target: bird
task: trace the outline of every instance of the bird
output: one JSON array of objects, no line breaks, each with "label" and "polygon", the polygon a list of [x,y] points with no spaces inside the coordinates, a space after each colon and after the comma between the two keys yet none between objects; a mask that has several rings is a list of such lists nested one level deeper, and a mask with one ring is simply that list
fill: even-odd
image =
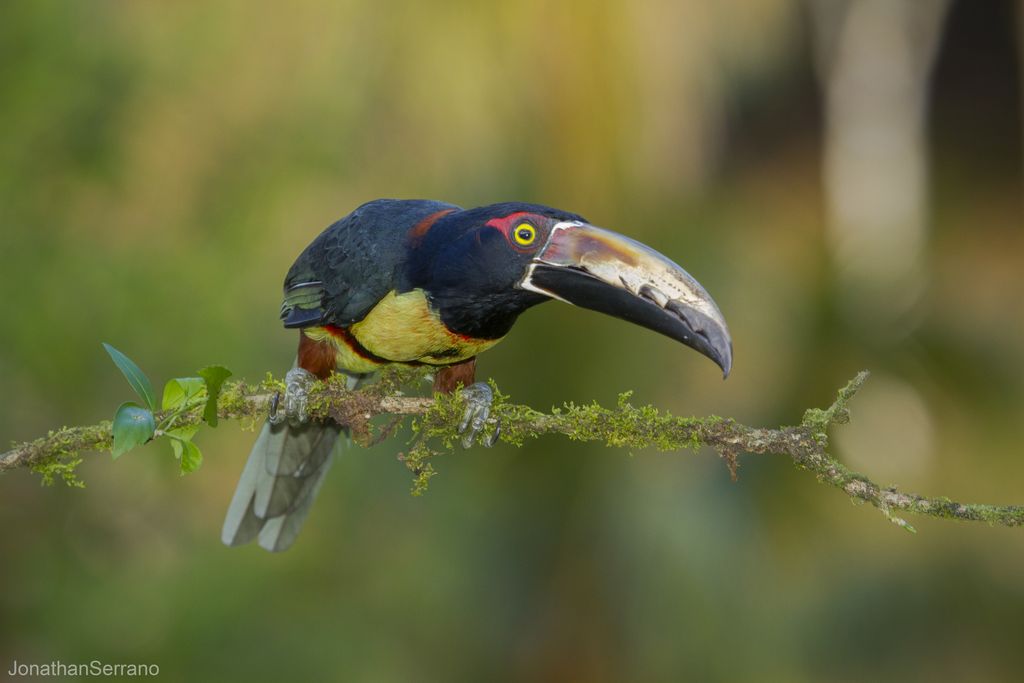
[{"label": "bird", "polygon": [[670,337],[713,360],[727,378],[732,366],[732,343],[725,319],[709,293],[681,267],[657,251],[622,234],[594,226],[579,215],[539,204],[507,202],[467,209],[435,200],[379,199],[363,204],[324,230],[301,252],[285,277],[280,315],[285,328],[299,330],[296,365],[288,372],[281,410],[267,418],[243,470],[222,527],[222,543],[232,547],[256,540],[266,551],[283,551],[294,543],[336,453],[347,441],[344,428],[330,420],[310,420],[306,414],[306,396],[313,383],[340,372],[352,388],[367,380],[383,367],[394,364],[433,367],[435,392],[463,391],[467,407],[460,428],[467,448],[479,436],[487,446],[498,434],[484,441],[482,435],[493,398],[489,384],[475,381],[477,356],[504,339],[524,310],[553,299],[610,315]]}]

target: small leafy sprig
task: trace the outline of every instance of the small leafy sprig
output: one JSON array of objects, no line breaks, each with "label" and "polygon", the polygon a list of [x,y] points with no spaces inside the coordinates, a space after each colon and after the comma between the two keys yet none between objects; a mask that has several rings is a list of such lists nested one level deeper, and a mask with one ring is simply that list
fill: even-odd
[{"label": "small leafy sprig", "polygon": [[217,403],[223,383],[233,373],[221,365],[206,366],[198,371],[198,377],[182,377],[169,379],[164,387],[159,409],[152,384],[146,374],[127,355],[105,342],[103,346],[144,405],[131,401],[122,403],[116,411],[112,426],[113,439],[112,456],[116,459],[136,446],[161,438],[167,439],[179,464],[182,475],[196,471],[202,464],[202,453],[193,440],[198,430],[197,425],[177,425],[184,414],[201,409],[204,421],[213,428],[217,425]]}]

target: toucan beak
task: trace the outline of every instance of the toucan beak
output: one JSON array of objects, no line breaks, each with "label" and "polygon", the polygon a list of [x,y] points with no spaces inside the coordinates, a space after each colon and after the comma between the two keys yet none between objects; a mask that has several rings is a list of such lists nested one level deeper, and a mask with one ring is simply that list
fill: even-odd
[{"label": "toucan beak", "polygon": [[713,360],[727,377],[732,367],[732,342],[724,317],[707,291],[679,265],[647,246],[617,233],[575,221],[558,223],[552,229],[547,242],[530,264],[518,287],[582,307],[611,315],[658,332],[687,345]]}]

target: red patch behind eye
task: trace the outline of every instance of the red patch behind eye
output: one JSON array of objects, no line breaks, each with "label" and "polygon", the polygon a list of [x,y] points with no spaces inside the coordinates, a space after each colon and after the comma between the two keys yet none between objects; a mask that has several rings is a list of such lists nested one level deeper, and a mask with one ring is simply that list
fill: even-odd
[{"label": "red patch behind eye", "polygon": [[505,217],[491,219],[485,225],[496,228],[501,231],[512,246],[513,246],[522,252],[522,248],[512,239],[512,232],[514,228],[524,221],[528,221],[537,228],[539,233],[542,226],[544,226],[547,220],[542,216],[523,211],[513,213]]}]

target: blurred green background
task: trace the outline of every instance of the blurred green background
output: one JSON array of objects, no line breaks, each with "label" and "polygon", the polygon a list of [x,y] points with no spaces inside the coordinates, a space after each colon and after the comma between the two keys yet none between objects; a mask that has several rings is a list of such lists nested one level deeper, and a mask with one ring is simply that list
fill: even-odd
[{"label": "blurred green background", "polygon": [[[854,468],[908,490],[981,502],[1024,502],[1024,200],[1022,196],[1021,7],[1018,3],[925,0],[491,3],[346,0],[275,3],[39,2],[0,5],[0,437],[5,443],[34,437],[54,426],[104,420],[131,393],[99,344],[111,341],[160,381],[217,362],[252,380],[289,367],[296,341],[277,320],[282,275],[309,239],[358,204],[380,196],[437,198],[469,206],[513,199],[552,204],[642,240],[678,260],[712,292],[731,324],[737,362],[727,383],[710,362],[662,337],[588,312],[551,304],[525,314],[508,340],[481,358],[480,372],[521,402],[540,407],[591,400],[610,403],[621,390],[678,414],[720,414],[766,426],[795,422],[863,367],[875,373],[836,436],[837,452]],[[230,422],[198,438],[207,460],[198,474],[182,478],[164,445],[137,450],[116,463],[91,455],[79,470],[88,488],[44,487],[27,471],[0,477],[0,671],[18,662],[156,662],[167,681],[796,681],[1019,680],[1024,666],[1024,533],[920,518],[911,536],[777,457],[744,458],[738,484],[712,454],[633,454],[550,438],[519,449],[472,450],[440,458],[427,496],[412,498],[396,440],[339,459],[295,548],[280,556],[219,545],[221,519],[254,435]]]}]

